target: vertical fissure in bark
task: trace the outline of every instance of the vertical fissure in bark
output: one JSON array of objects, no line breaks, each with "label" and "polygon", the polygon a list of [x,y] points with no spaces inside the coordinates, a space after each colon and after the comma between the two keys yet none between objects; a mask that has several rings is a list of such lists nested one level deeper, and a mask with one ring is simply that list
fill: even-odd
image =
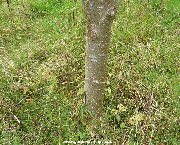
[{"label": "vertical fissure in bark", "polygon": [[87,28],[86,37],[86,48],[85,69],[85,102],[86,104],[88,109],[92,112],[98,115],[102,114],[103,108],[103,101],[105,88],[106,76],[108,53],[109,44],[110,44],[111,27],[116,11],[117,1],[115,0],[86,0],[83,2],[84,8]]}]

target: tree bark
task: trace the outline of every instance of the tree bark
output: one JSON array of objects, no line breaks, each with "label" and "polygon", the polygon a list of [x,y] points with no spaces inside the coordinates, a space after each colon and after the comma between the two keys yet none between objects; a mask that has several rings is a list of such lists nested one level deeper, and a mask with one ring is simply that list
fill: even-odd
[{"label": "tree bark", "polygon": [[84,85],[85,93],[85,102],[89,110],[97,115],[101,115],[103,111],[103,102],[105,87],[107,69],[108,49],[110,44],[111,28],[112,23],[115,16],[116,11],[117,7],[117,0],[84,0],[83,3],[85,13],[87,29],[86,30],[86,47],[85,68],[85,87]]}]

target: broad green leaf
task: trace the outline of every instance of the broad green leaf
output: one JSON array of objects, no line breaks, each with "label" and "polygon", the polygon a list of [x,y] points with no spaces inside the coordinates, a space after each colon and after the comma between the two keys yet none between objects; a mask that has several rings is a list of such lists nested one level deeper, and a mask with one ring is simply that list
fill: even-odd
[{"label": "broad green leaf", "polygon": [[143,120],[144,120],[144,114],[140,113],[137,114],[133,116],[129,119],[129,123],[132,125],[136,125],[137,123]]}]

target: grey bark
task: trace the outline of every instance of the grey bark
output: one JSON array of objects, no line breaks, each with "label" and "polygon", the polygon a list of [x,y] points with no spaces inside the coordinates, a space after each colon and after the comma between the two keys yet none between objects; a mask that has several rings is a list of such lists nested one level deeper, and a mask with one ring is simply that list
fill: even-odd
[{"label": "grey bark", "polygon": [[115,16],[116,11],[117,7],[117,0],[84,0],[83,2],[86,20],[87,29],[86,36],[86,48],[85,69],[85,87],[84,85],[85,93],[85,102],[89,110],[97,115],[101,115],[103,111],[103,102],[105,87],[107,69],[108,49],[110,44],[111,28],[112,23]]}]

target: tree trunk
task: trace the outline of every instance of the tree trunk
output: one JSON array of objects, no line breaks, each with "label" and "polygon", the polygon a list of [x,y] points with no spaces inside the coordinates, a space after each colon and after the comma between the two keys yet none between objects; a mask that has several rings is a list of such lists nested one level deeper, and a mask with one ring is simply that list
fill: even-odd
[{"label": "tree trunk", "polygon": [[106,73],[108,54],[108,50],[110,42],[111,28],[112,23],[116,12],[117,6],[117,0],[84,0],[83,2],[86,20],[87,29],[86,36],[86,48],[85,69],[85,87],[84,85],[85,93],[85,102],[89,110],[97,115],[101,115],[103,111],[103,102],[105,87],[106,77]]}]

